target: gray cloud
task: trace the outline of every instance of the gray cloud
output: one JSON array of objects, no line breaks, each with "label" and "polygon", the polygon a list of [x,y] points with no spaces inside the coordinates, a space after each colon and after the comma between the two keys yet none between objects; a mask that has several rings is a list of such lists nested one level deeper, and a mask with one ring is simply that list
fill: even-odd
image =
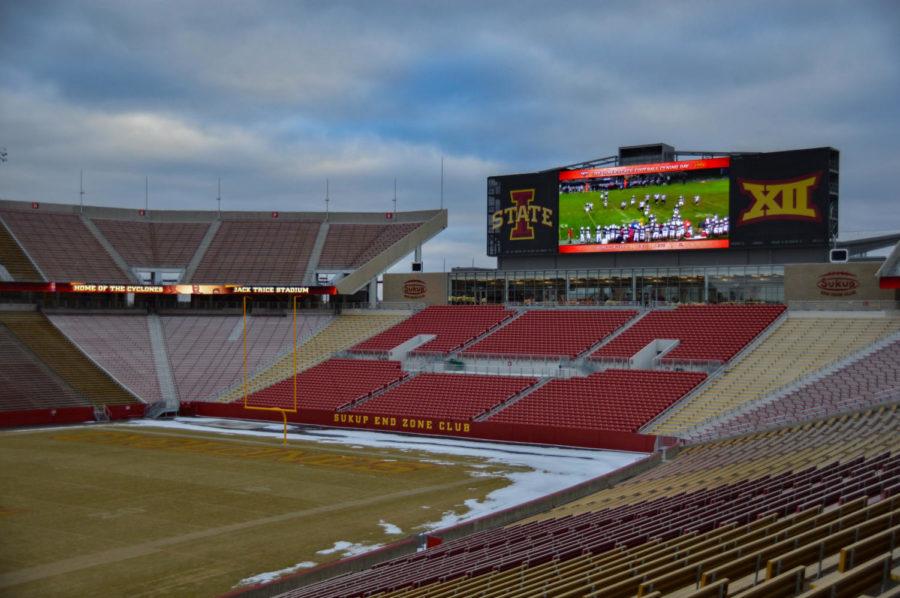
[{"label": "gray cloud", "polygon": [[334,209],[389,209],[394,176],[399,180],[402,210],[437,206],[440,158],[445,155],[450,228],[426,248],[426,267],[439,269],[445,254],[449,265],[492,264],[484,254],[484,185],[488,175],[541,169],[615,153],[617,146],[663,140],[685,149],[767,150],[831,144],[842,151],[842,230],[900,228],[892,177],[899,164],[900,13],[895,2],[571,2],[559,7],[545,2],[490,3],[352,2],[0,2],[0,146],[7,146],[11,160],[0,167],[0,196],[64,202],[77,201],[78,170],[85,168],[90,202],[103,205],[142,205],[144,176],[150,175],[153,207],[213,207],[216,177],[222,177],[227,207],[255,209],[309,209],[322,207],[325,177],[330,179]]}]

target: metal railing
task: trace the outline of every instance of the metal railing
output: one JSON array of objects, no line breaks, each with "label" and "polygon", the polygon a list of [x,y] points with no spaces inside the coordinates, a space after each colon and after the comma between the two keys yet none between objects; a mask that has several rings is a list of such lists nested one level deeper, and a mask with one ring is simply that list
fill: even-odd
[{"label": "metal railing", "polygon": [[663,356],[654,358],[653,363],[653,367],[668,370],[679,370],[683,369],[696,370],[701,370],[708,373],[716,372],[725,363],[721,360],[701,359],[673,358],[668,358]]},{"label": "metal railing", "polygon": [[787,302],[790,308],[797,311],[843,311],[896,310],[900,309],[900,301],[892,300],[838,300],[830,301],[808,300],[792,300]]}]

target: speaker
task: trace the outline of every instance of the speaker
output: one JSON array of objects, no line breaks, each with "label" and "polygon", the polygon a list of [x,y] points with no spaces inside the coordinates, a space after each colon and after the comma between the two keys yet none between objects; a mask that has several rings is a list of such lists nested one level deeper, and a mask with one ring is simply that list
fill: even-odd
[{"label": "speaker", "polygon": [[849,260],[849,252],[847,249],[839,248],[832,248],[829,253],[829,261],[832,263],[847,263]]},{"label": "speaker", "polygon": [[421,272],[422,270],[422,263],[420,262],[413,262],[412,265],[412,271],[415,272]]}]

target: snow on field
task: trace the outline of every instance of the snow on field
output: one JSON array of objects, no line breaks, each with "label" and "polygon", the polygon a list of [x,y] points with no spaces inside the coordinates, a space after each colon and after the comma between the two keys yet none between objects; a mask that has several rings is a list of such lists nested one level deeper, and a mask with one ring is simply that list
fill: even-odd
[{"label": "snow on field", "polygon": [[[480,458],[495,466],[526,467],[527,471],[509,471],[503,475],[511,482],[508,486],[491,492],[484,500],[470,499],[464,502],[468,510],[462,513],[451,511],[443,513],[440,519],[424,525],[421,530],[439,529],[523,503],[577,484],[630,464],[644,457],[642,453],[636,453],[461,440],[454,438],[429,437],[360,430],[289,426],[288,440],[340,445],[350,447],[356,446],[432,453],[435,457],[434,461],[441,462],[440,456],[458,456]],[[265,437],[280,437],[283,431],[282,425],[244,420],[240,421],[203,418],[179,418],[168,421],[138,419],[119,425],[210,432],[233,435]],[[473,476],[495,474],[477,471],[479,464],[471,464]]]},{"label": "snow on field", "polygon": [[275,580],[282,576],[290,574],[305,568],[313,568],[317,563],[310,561],[305,561],[283,569],[259,574],[243,579],[237,583],[235,587],[265,583]]},{"label": "snow on field", "polygon": [[332,548],[317,551],[317,554],[328,555],[340,552],[343,557],[353,556],[374,550],[383,546],[382,544],[367,545],[358,543],[354,543],[346,541],[336,541]]},{"label": "snow on field", "polygon": [[402,529],[398,526],[380,519],[379,524],[383,529],[385,534],[392,535],[399,535],[403,534]]}]

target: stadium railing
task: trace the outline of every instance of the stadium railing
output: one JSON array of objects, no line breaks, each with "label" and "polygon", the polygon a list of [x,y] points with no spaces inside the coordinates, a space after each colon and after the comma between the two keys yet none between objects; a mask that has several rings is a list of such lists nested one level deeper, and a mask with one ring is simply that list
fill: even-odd
[{"label": "stadium railing", "polygon": [[654,358],[653,365],[655,369],[676,370],[682,369],[701,370],[710,373],[715,372],[725,364],[722,360],[687,359],[674,359],[663,356]]},{"label": "stadium railing", "polygon": [[366,311],[371,310],[394,310],[418,312],[426,308],[427,304],[420,302],[403,302],[395,301],[393,302],[378,302],[373,306],[366,302],[361,302],[345,303],[341,304],[341,310],[362,310]]},{"label": "stadium railing", "polygon": [[811,301],[795,300],[788,302],[789,308],[796,311],[842,311],[895,310],[900,309],[900,301],[890,300],[852,300],[830,301]]},{"label": "stadium railing", "polygon": [[566,378],[575,375],[575,360],[566,358],[517,355],[504,356],[500,355],[490,356],[470,355],[452,356],[448,359],[446,355],[425,355],[421,356],[417,355],[407,363],[407,368],[411,370],[435,372],[521,376],[548,376]]}]

